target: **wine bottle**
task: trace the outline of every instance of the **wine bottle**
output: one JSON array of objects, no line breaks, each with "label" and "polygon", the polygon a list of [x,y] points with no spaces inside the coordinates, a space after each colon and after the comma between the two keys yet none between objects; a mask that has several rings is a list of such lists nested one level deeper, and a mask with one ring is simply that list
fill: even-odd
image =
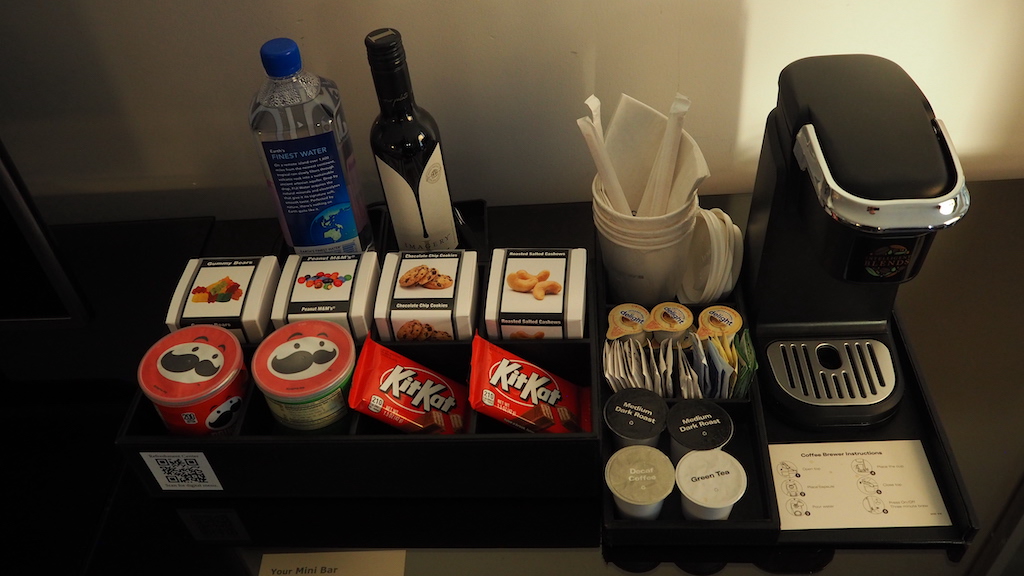
[{"label": "wine bottle", "polygon": [[457,248],[458,241],[444,162],[442,158],[440,134],[433,116],[415,103],[402,37],[398,31],[389,27],[372,31],[365,39],[370,68],[381,112],[371,127],[370,141],[399,249],[409,251],[437,251]]}]

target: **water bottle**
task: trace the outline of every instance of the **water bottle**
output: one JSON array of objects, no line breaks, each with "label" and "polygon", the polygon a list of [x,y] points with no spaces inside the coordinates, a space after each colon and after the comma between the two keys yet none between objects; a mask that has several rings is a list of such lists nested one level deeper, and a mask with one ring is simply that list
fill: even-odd
[{"label": "water bottle", "polygon": [[278,38],[265,42],[260,52],[267,78],[253,100],[250,115],[250,126],[258,143],[268,187],[272,194],[285,238],[296,254],[307,255],[362,252],[372,247],[372,233],[364,201],[359,189],[352,146],[336,83],[303,69],[298,45],[289,38]]}]

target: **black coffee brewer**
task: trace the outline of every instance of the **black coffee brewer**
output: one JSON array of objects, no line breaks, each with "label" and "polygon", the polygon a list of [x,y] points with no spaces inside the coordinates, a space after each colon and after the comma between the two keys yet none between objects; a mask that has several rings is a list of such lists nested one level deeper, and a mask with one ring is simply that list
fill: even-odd
[{"label": "black coffee brewer", "polygon": [[810,427],[876,424],[892,416],[902,395],[901,368],[897,365],[890,324],[898,285],[915,277],[938,230],[956,223],[966,212],[970,202],[960,163],[943,125],[916,84],[897,64],[868,54],[810,57],[790,64],[780,74],[777,106],[768,117],[745,237],[743,290],[761,361],[760,381],[792,421]]}]

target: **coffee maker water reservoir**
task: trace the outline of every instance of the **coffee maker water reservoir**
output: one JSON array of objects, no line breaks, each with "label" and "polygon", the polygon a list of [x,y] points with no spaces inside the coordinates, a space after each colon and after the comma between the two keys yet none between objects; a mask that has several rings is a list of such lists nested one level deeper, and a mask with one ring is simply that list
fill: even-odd
[{"label": "coffee maker water reservoir", "polygon": [[969,197],[960,163],[945,128],[914,81],[897,64],[868,54],[810,57],[790,64],[780,73],[778,104],[768,117],[745,237],[743,294],[763,362],[760,378],[778,405],[793,421],[804,426],[871,425],[887,420],[896,410],[901,394],[901,370],[894,357],[890,324],[899,283],[911,280],[920,269],[936,232],[957,222],[968,211]]}]

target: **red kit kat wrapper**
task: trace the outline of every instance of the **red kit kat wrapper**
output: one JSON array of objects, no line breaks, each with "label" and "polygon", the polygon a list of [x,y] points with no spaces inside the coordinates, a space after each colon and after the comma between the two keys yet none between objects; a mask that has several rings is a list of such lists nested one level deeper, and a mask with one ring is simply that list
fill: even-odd
[{"label": "red kit kat wrapper", "polygon": [[574,384],[476,335],[473,342],[470,384],[470,400],[472,408],[478,412],[523,431],[553,433],[590,431],[589,404],[589,391]]},{"label": "red kit kat wrapper", "polygon": [[367,336],[353,375],[349,403],[352,409],[409,433],[438,434],[455,434],[464,432],[468,408],[468,391],[466,386],[415,362],[379,344]]}]

